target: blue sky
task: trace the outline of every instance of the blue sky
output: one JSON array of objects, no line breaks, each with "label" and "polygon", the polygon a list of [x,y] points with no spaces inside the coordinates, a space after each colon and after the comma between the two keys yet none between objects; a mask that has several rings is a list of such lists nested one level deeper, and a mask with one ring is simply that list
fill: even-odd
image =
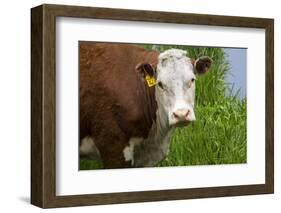
[{"label": "blue sky", "polygon": [[239,97],[242,98],[246,97],[246,89],[247,59],[247,49],[243,48],[224,48],[225,53],[230,66],[230,72],[227,76],[225,80],[229,83],[234,85],[234,92],[238,91],[240,89]]}]

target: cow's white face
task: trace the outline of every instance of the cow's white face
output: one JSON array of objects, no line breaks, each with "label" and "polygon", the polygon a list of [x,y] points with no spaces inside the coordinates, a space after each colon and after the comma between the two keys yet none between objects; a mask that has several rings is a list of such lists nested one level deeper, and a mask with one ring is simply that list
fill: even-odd
[{"label": "cow's white face", "polygon": [[186,51],[175,49],[171,49],[164,52],[159,55],[159,62],[157,66],[157,76],[156,95],[156,99],[159,107],[161,111],[161,116],[165,116],[167,121],[169,125],[180,124],[186,124],[190,122],[195,120],[194,106],[195,96],[195,83],[196,77],[194,72],[194,68],[190,58],[186,57]]},{"label": "cow's white face", "polygon": [[206,56],[203,56],[195,60],[192,60],[186,56],[186,51],[175,49],[169,49],[159,55],[156,73],[152,65],[148,63],[144,63],[136,65],[136,69],[142,78],[148,75],[155,77],[157,81],[155,87],[155,95],[158,106],[158,118],[161,125],[166,124],[170,126],[175,125],[184,125],[195,120],[194,106],[195,96],[195,82],[196,78],[195,74],[205,74],[212,64],[212,59]]}]

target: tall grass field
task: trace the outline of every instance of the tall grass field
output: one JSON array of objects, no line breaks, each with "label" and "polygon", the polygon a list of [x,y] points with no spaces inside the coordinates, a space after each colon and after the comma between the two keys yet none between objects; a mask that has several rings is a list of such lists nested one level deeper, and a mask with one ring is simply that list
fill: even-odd
[{"label": "tall grass field", "polygon": [[[197,58],[201,56],[209,56],[214,60],[211,68],[207,74],[197,78],[196,85],[196,94],[195,109],[196,121],[188,126],[181,128],[177,128],[173,135],[168,156],[158,164],[159,167],[174,166],[208,165],[221,164],[239,164],[247,162],[246,120],[247,120],[246,111],[246,98],[239,98],[239,94],[233,92],[233,85],[226,83],[225,79],[230,71],[229,63],[226,54],[222,48],[193,47],[174,45],[141,45],[147,49],[154,49],[162,52],[171,48],[186,50],[190,58]],[[80,170],[86,170],[103,168],[102,162],[91,160],[80,159]]]}]

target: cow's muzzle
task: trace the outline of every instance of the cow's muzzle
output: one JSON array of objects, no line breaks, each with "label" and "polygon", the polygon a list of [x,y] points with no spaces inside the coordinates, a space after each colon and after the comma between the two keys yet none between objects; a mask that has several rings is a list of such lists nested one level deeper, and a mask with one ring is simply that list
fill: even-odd
[{"label": "cow's muzzle", "polygon": [[194,112],[192,110],[188,109],[178,109],[172,113],[173,121],[173,123],[177,126],[184,126],[195,120],[194,117]]}]

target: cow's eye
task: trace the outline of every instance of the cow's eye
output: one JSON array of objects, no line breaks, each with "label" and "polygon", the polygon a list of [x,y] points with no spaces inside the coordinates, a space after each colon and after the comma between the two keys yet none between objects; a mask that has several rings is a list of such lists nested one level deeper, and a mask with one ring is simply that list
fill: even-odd
[{"label": "cow's eye", "polygon": [[193,79],[189,79],[191,80],[187,82],[188,89],[189,88],[191,88],[196,79],[197,78],[191,78]]},{"label": "cow's eye", "polygon": [[162,89],[164,89],[163,83],[160,81],[158,82],[158,86]]}]

